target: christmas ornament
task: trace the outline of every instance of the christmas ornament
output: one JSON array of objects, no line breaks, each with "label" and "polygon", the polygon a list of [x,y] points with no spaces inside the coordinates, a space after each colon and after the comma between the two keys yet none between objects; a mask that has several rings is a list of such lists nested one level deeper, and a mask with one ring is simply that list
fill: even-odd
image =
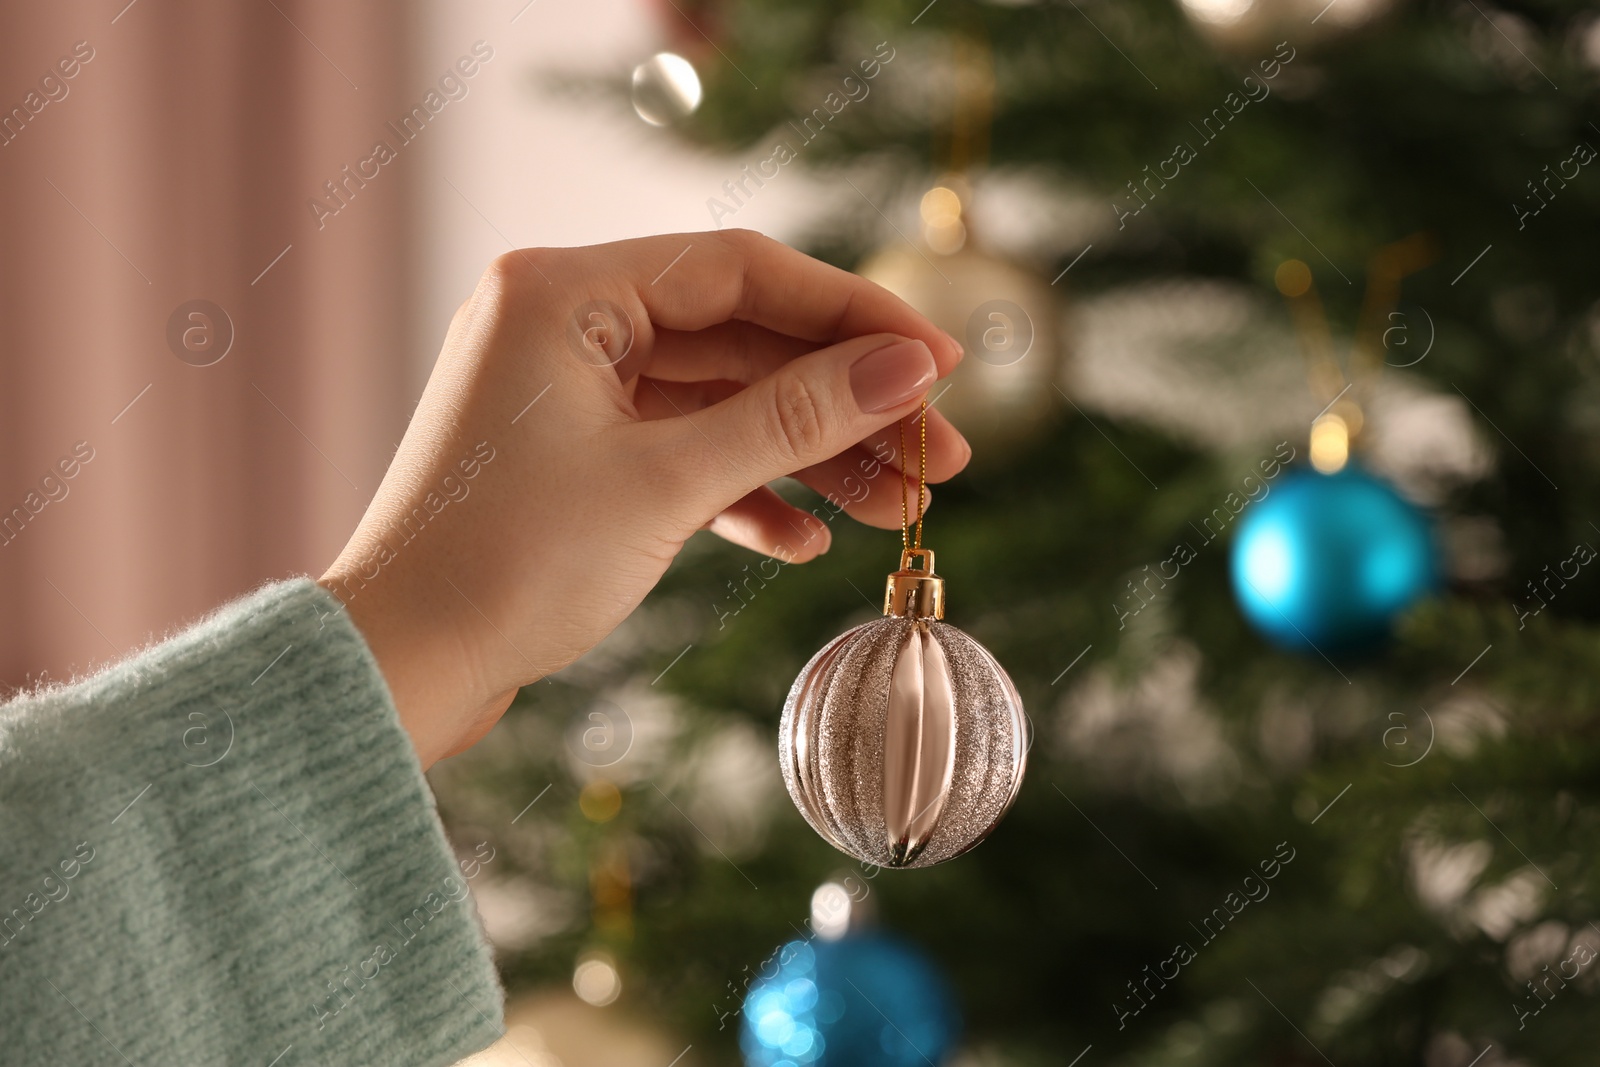
[{"label": "christmas ornament", "polygon": [[682,1052],[687,1041],[618,1003],[601,1007],[560,988],[546,987],[509,999],[505,1006],[505,1032],[494,1044],[461,1062],[464,1067],[662,1067]]},{"label": "christmas ornament", "polygon": [[914,544],[906,511],[907,474],[902,470],[902,549],[900,569],[888,576],[883,617],[857,626],[825,646],[803,669],[789,692],[780,726],[780,766],[791,798],[813,829],[838,849],[864,862],[887,867],[928,867],[974,848],[997,824],[1018,794],[1026,762],[1027,728],[1021,700],[1005,671],[981,644],[944,621],[944,584],[935,571],[934,552],[921,546],[926,464],[926,401],[921,419],[923,446]]},{"label": "christmas ornament", "polygon": [[925,1067],[939,1063],[953,1045],[959,1030],[958,1008],[947,983],[923,954],[902,940],[880,933],[856,929],[832,939],[822,936],[786,943],[763,968],[745,996],[740,1041],[746,1067],[844,1067]]},{"label": "christmas ornament", "polygon": [[1249,510],[1239,526],[1231,555],[1233,589],[1242,612],[1259,633],[1283,648],[1323,654],[1367,652],[1383,644],[1398,617],[1439,585],[1439,559],[1429,517],[1385,482],[1351,461],[1352,444],[1366,423],[1356,396],[1369,392],[1382,361],[1373,335],[1398,296],[1399,279],[1432,259],[1431,244],[1414,237],[1383,248],[1373,259],[1349,380],[1332,352],[1331,338],[1306,264],[1292,259],[1279,267],[1277,287],[1289,298],[1306,353],[1313,387],[1332,400],[1311,426],[1309,454],[1313,470],[1294,471]]},{"label": "christmas ornament", "polygon": [[1397,0],[1338,0],[1331,4],[1326,0],[1181,0],[1181,7],[1197,31],[1219,49],[1237,53],[1266,47],[1287,37],[1300,45],[1317,44],[1358,31],[1380,17],[1397,4]]},{"label": "christmas ornament", "polygon": [[631,79],[631,98],[636,113],[646,122],[655,126],[666,126],[685,118],[697,109],[702,99],[702,87],[694,66],[686,59],[671,52],[663,52],[638,65],[633,71]]},{"label": "christmas ornament", "polygon": [[1368,651],[1387,639],[1396,618],[1438,585],[1438,562],[1428,517],[1382,480],[1351,464],[1332,474],[1301,470],[1293,472],[1245,514],[1231,552],[1234,593],[1247,620],[1268,639],[1287,649],[1328,654]]},{"label": "christmas ornament", "polygon": [[940,410],[975,444],[976,463],[1001,459],[1014,448],[1037,436],[1061,410],[1056,389],[1062,360],[1059,327],[1060,312],[1053,290],[1033,272],[982,250],[971,228],[971,188],[963,174],[986,155],[994,86],[993,61],[987,46],[962,36],[954,41],[955,110],[948,153],[951,173],[925,193],[920,204],[920,241],[890,244],[864,261],[856,272],[884,286],[963,343],[967,354],[936,398]]},{"label": "christmas ornament", "polygon": [[915,247],[902,243],[884,248],[861,264],[856,272],[893,292],[940,327],[962,341],[967,353],[937,397],[938,408],[974,443],[975,455],[997,460],[1038,435],[1061,409],[1055,387],[1060,373],[1059,310],[1048,287],[1031,272],[975,247],[961,183],[949,179],[929,190],[922,200],[923,238]]}]

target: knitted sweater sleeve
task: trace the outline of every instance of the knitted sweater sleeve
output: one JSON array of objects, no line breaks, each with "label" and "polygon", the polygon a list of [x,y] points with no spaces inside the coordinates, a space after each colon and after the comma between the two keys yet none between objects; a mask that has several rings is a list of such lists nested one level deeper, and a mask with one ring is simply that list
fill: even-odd
[{"label": "knitted sweater sleeve", "polygon": [[221,609],[202,623],[84,681],[24,696],[0,708],[0,1062],[23,1064],[435,1065],[451,1063],[491,1043],[503,1031],[501,991],[469,897],[469,883],[494,857],[487,845],[455,855],[445,838],[426,782],[370,651],[335,599],[308,579],[273,584]]}]

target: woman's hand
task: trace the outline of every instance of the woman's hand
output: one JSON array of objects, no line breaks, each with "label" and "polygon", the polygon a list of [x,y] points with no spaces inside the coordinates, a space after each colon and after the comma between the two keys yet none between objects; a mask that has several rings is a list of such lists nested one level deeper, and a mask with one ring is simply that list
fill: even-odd
[{"label": "woman's hand", "polygon": [[[687,539],[702,527],[757,551],[802,563],[826,550],[832,538],[824,521],[783,501],[766,483],[791,474],[862,521],[890,529],[901,522],[898,420],[914,441],[919,400],[962,356],[959,345],[887,291],[752,232],[724,231],[656,237],[585,248],[521,250],[498,258],[456,314],[435,368],[390,469],[351,540],[321,582],[342,600],[374,652],[425,767],[478,741],[505,710],[518,688],[572,662],[618,625],[647,594]],[[930,410],[927,428],[928,478],[946,479],[964,466],[971,449],[947,421]]]}]

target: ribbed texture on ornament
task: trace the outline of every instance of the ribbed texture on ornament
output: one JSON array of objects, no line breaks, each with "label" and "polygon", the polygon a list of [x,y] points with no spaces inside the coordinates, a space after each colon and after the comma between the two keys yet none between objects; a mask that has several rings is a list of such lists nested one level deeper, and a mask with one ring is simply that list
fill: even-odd
[{"label": "ribbed texture on ornament", "polygon": [[[787,698],[780,730],[780,766],[791,797],[812,827],[837,848],[863,861],[886,867],[924,867],[952,858],[973,847],[994,828],[1016,796],[1026,763],[1026,722],[1017,692],[1002,668],[982,646],[952,624],[885,616],[849,630],[816,654],[796,680]],[[898,664],[901,696],[894,697]],[[915,665],[903,661],[908,654],[921,657]],[[911,798],[910,805],[885,802]],[[907,695],[920,687],[920,699]]]}]

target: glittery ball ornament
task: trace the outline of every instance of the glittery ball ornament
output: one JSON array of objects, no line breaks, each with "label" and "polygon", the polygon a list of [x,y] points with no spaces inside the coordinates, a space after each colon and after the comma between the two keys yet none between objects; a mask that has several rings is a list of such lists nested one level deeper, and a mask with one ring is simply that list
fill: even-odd
[{"label": "glittery ball ornament", "polygon": [[[883,617],[857,626],[829,643],[804,668],[789,691],[780,726],[780,765],[789,793],[803,816],[824,839],[858,860],[883,867],[928,867],[974,848],[993,830],[1017,796],[1026,766],[1028,727],[1018,692],[1002,667],[982,645],[958,628],[944,622],[943,580],[935,574],[932,550],[908,547],[901,556],[901,569],[888,577]],[[910,566],[919,555],[927,568]]]}]

